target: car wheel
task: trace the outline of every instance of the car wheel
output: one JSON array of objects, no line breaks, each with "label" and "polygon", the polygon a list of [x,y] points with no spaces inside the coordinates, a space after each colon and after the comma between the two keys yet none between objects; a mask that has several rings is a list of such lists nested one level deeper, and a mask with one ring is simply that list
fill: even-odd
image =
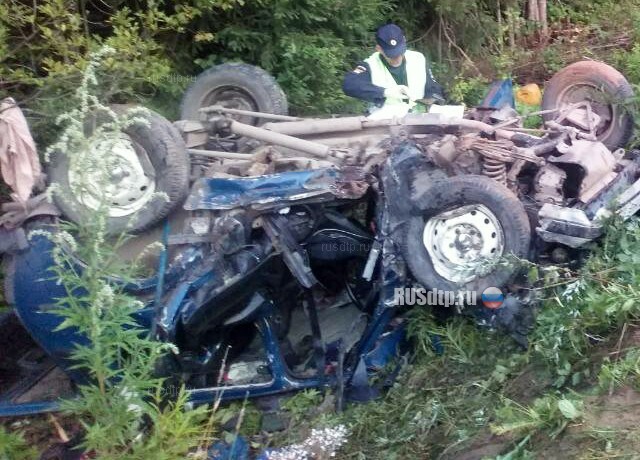
[{"label": "car wheel", "polygon": [[[626,146],[633,134],[634,122],[632,115],[625,105],[634,96],[632,87],[623,75],[612,67],[602,62],[594,61],[580,61],[565,67],[553,76],[545,86],[542,104],[542,110],[549,110],[563,107],[573,103],[584,101],[590,102],[592,110],[601,118],[596,131],[597,139],[612,150]],[[553,120],[558,114],[544,114],[545,120]]]},{"label": "car wheel", "polygon": [[[110,201],[107,225],[109,234],[118,234],[124,231],[135,233],[143,232],[155,226],[185,200],[189,190],[190,161],[184,142],[174,126],[167,120],[158,114],[151,112],[146,117],[149,124],[133,124],[122,132],[113,153],[116,157],[118,166],[114,172],[107,190],[89,188],[80,197],[73,193],[73,182],[79,180],[78,172],[71,169],[69,159],[63,152],[56,152],[52,157],[48,170],[50,183],[57,183],[62,193],[55,193],[55,202],[66,218],[78,224],[85,222],[98,207],[107,193]],[[168,200],[157,195],[162,192],[168,196]],[[92,147],[100,150],[100,145],[96,145]],[[93,183],[101,182],[97,179]]]},{"label": "car wheel", "polygon": [[[201,73],[185,92],[181,104],[181,119],[186,120],[200,120],[200,109],[207,106],[218,105],[229,108],[283,115],[288,114],[288,103],[284,93],[276,81],[269,73],[258,67],[242,63],[226,63],[211,68]],[[243,123],[254,125],[258,124],[259,119],[248,116],[233,116],[233,118]]]},{"label": "car wheel", "polygon": [[531,239],[530,225],[523,205],[509,189],[487,177],[471,175],[463,175],[433,182],[429,187],[414,183],[413,189],[422,191],[413,195],[414,214],[409,220],[403,240],[403,255],[414,278],[426,287],[452,291],[460,289],[481,291],[490,286],[502,287],[512,279],[518,269],[511,263],[495,263],[508,256],[527,257]]}]

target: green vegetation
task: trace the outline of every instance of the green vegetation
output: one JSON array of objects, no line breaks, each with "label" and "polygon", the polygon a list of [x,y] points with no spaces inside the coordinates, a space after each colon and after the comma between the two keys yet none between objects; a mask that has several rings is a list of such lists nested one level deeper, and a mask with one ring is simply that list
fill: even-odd
[{"label": "green vegetation", "polygon": [[[123,290],[123,283],[113,279],[131,280],[136,266],[124,267],[119,261],[116,251],[125,236],[114,243],[107,236],[107,221],[109,197],[106,192],[85,225],[61,224],[55,228],[32,231],[31,238],[39,234],[50,238],[55,244],[52,254],[55,262],[52,271],[68,294],[56,301],[56,312],[64,319],[59,329],[76,328],[86,340],[77,344],[72,356],[76,368],[86,372],[91,381],[78,387],[79,397],[64,402],[65,409],[80,419],[84,429],[83,446],[103,459],[172,459],[184,457],[212,433],[204,428],[207,412],[204,408],[186,411],[187,396],[182,387],[174,401],[167,402],[163,390],[163,381],[155,376],[154,371],[158,358],[173,351],[171,346],[156,340],[135,322],[134,316],[144,305]],[[68,156],[72,171],[92,171],[92,178],[99,184],[107,184],[113,167],[113,156],[107,154],[118,140],[122,128],[135,123],[145,123],[144,114],[137,111],[119,116],[100,103],[91,91],[98,85],[95,72],[100,62],[115,52],[105,47],[93,56],[88,64],[76,94],[76,107],[58,118],[63,127],[60,137],[47,154],[61,149]],[[89,136],[82,127],[97,114],[105,115],[105,120]],[[81,193],[93,185],[78,180],[73,193]],[[77,260],[83,261],[82,269],[78,269]],[[87,147],[100,144],[100,149]],[[57,194],[54,183],[51,190]]]},{"label": "green vegetation", "polygon": [[0,427],[0,460],[30,460],[37,457],[37,453],[34,448],[29,446],[20,433],[15,433],[7,432],[4,428]]},{"label": "green vegetation", "polygon": [[339,82],[345,70],[362,57],[363,50],[371,47],[371,33],[393,8],[394,4],[380,0],[316,0],[301,2],[286,0],[263,0],[252,2],[236,0],[186,0],[171,2],[165,0],[101,2],[46,0],[28,5],[16,0],[8,0],[0,4],[0,74],[2,78],[2,92],[13,96],[28,108],[32,127],[41,142],[48,143],[54,138],[52,119],[65,108],[66,101],[78,84],[89,53],[104,45],[118,49],[117,56],[106,58],[101,71],[100,98],[110,102],[142,101],[172,117],[177,116],[177,106],[184,87],[203,69],[220,62],[243,61],[261,66],[275,75],[286,90],[294,111],[303,113],[354,110],[359,106],[342,94]]},{"label": "green vegetation", "polygon": [[583,403],[580,398],[570,399],[552,394],[546,394],[545,396],[534,400],[530,406],[523,406],[510,400],[506,400],[504,405],[496,411],[496,417],[500,424],[493,426],[492,431],[497,434],[503,434],[513,432],[523,434],[533,434],[539,431],[548,431],[551,438],[553,439],[564,430],[569,422],[576,421],[583,416]]}]

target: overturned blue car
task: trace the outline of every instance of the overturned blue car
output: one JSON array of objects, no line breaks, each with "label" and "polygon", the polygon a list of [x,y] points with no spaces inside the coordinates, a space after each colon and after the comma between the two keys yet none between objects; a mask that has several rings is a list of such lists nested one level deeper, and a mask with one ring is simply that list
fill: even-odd
[{"label": "overturned blue car", "polygon": [[[132,280],[112,279],[144,304],[134,319],[157,340],[173,344],[177,351],[163,358],[156,372],[172,387],[185,386],[194,405],[217,400],[264,396],[307,388],[334,387],[343,398],[366,399],[376,395],[369,378],[406,350],[404,313],[410,308],[448,309],[452,314],[468,314],[485,327],[503,327],[520,343],[526,345],[528,302],[517,287],[523,261],[537,261],[542,257],[562,261],[602,234],[604,218],[616,213],[628,218],[640,208],[640,161],[635,152],[622,149],[630,139],[633,120],[622,108],[630,86],[618,72],[603,63],[581,62],[562,70],[549,84],[541,112],[546,126],[538,130],[523,129],[521,116],[492,91],[483,105],[460,116],[444,107],[424,112],[371,118],[360,116],[308,120],[287,115],[286,98],[273,79],[260,70],[240,63],[213,67],[193,83],[183,98],[182,120],[173,124],[151,112],[145,125],[128,127],[114,152],[119,161],[111,176],[108,228],[115,234],[126,230],[136,235],[121,248],[123,261],[156,240],[165,248],[147,260],[150,275]],[[56,197],[55,208],[37,199],[10,234],[13,243],[5,246],[5,292],[15,312],[2,320],[18,330],[24,347],[13,355],[16,372],[6,374],[0,411],[3,415],[53,410],[56,403],[41,401],[34,385],[56,374],[81,383],[86,376],[71,368],[70,353],[83,338],[71,329],[57,330],[62,320],[50,310],[65,291],[50,274],[52,241],[33,229],[55,232],[60,219],[81,223],[97,199],[89,192],[81,196]],[[67,188],[76,179],[63,153],[51,159],[49,180]],[[60,385],[64,397],[72,394],[73,385]],[[151,198],[158,191],[169,198],[160,203]]]}]

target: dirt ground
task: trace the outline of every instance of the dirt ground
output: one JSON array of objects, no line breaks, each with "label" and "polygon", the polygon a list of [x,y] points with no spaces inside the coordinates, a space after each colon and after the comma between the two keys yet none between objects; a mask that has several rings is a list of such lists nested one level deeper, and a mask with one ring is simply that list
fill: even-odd
[{"label": "dirt ground", "polygon": [[[571,424],[556,438],[551,438],[545,434],[538,434],[530,440],[528,450],[533,449],[533,458],[554,460],[563,459],[640,459],[640,390],[627,385],[603,392],[595,387],[594,380],[582,390],[584,394],[594,394],[584,399],[583,419],[578,423]],[[442,453],[439,460],[469,460],[494,458],[511,450],[517,440],[510,436],[497,436],[487,431],[482,432],[462,448]],[[544,380],[535,368],[530,368],[515,378],[504,395],[523,404],[529,403],[550,390],[550,382]],[[626,350],[640,347],[640,325],[632,325],[624,330],[624,335],[618,334],[619,340],[613,341],[611,346],[590,358],[594,363],[601,362],[604,356],[623,356]]]}]

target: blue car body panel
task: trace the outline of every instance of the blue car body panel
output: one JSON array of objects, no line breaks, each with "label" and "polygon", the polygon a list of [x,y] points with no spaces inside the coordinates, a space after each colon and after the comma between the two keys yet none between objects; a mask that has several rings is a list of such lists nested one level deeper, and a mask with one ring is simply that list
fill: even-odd
[{"label": "blue car body panel", "polygon": [[[86,343],[86,339],[73,329],[57,330],[63,320],[52,312],[58,299],[66,295],[64,287],[58,283],[50,269],[54,263],[51,253],[54,244],[45,236],[37,235],[32,238],[30,248],[15,257],[14,299],[16,312],[24,326],[39,345],[76,381],[85,381],[81,372],[70,370],[69,356],[76,344]],[[359,175],[332,169],[316,170],[290,172],[254,178],[230,179],[203,179],[196,184],[185,206],[186,209],[227,209],[258,204],[266,208],[311,199],[323,201],[363,194],[365,189],[342,187]],[[209,266],[196,247],[190,248],[168,267],[163,277],[164,291],[157,294],[158,276],[122,285],[125,291],[147,299],[147,305],[137,313],[136,319],[142,328],[150,329],[157,316],[158,327],[168,338],[182,315],[189,313],[194,307],[192,297],[204,286],[206,291],[218,276],[213,265]],[[322,375],[306,378],[298,378],[289,371],[280,351],[279,342],[268,316],[268,308],[264,308],[254,322],[262,338],[273,379],[267,383],[230,386],[222,388],[205,388],[190,390],[191,401],[196,404],[209,403],[220,397],[227,399],[261,396],[306,388],[335,384],[335,377]],[[357,356],[365,357],[375,346],[378,336],[384,331],[392,316],[391,309],[385,307],[385,299],[382,300],[358,346]],[[347,383],[351,377],[351,373],[345,371],[344,378]],[[154,306],[154,291],[156,300],[160,299],[162,305]]]},{"label": "blue car body panel", "polygon": [[331,196],[331,188],[341,176],[338,169],[325,168],[316,170],[298,171],[261,176],[232,179],[222,178],[202,178],[193,185],[192,192],[185,204],[185,209],[190,210],[202,209],[213,210],[223,210],[246,206],[258,203],[265,204],[274,203],[278,205],[297,200],[320,196]]}]

